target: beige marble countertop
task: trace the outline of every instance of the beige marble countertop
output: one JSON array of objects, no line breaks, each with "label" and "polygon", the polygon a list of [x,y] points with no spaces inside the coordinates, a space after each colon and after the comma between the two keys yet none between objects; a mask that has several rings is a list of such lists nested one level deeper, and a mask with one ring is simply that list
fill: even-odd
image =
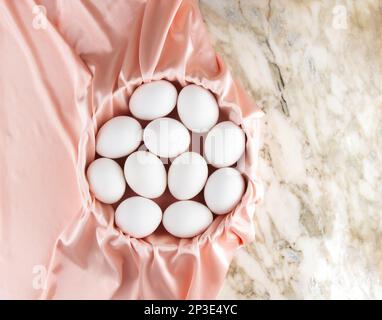
[{"label": "beige marble countertop", "polygon": [[247,299],[382,299],[382,55],[382,0],[347,1],[249,0],[200,0],[200,7],[215,47],[235,75],[264,111],[261,158],[259,162],[259,176],[264,185],[265,197],[255,214],[256,241],[239,250],[230,267],[220,298]]}]

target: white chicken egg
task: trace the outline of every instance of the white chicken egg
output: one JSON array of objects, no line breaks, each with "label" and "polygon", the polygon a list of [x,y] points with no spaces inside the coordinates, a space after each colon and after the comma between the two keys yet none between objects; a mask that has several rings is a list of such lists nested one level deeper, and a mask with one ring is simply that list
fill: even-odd
[{"label": "white chicken egg", "polygon": [[142,128],[139,122],[132,117],[124,116],[119,116],[113,118],[105,123],[100,129],[97,135],[96,142],[96,152],[103,157],[114,158],[118,158],[126,156],[135,150],[139,145],[142,140]]},{"label": "white chicken egg", "polygon": [[215,98],[212,93],[203,87],[192,84],[183,88],[179,94],[178,98],[177,107],[178,113],[181,120],[186,127],[192,131],[198,133],[204,133],[210,130],[215,125],[218,120],[219,114],[219,108]]},{"label": "white chicken egg", "polygon": [[207,135],[204,146],[204,154],[207,161],[209,163],[215,167],[220,168],[230,166],[237,162],[244,152],[245,148],[245,135],[242,129],[231,121],[225,121],[218,124],[214,127],[211,130]]},{"label": "white chicken egg", "polygon": [[173,84],[164,80],[159,80],[143,84],[134,91],[129,102],[129,107],[132,115],[141,120],[151,120],[168,115],[175,107],[177,99],[177,91]]},{"label": "white chicken egg", "polygon": [[144,197],[134,196],[123,201],[117,208],[115,214],[115,223],[124,233],[136,238],[143,238],[153,233],[159,225],[162,219],[162,209],[153,201]]},{"label": "white chicken egg", "polygon": [[146,147],[153,153],[161,157],[170,158],[177,156],[188,149],[191,140],[189,132],[179,121],[171,118],[160,118],[149,123],[144,130],[143,135],[143,140]]},{"label": "white chicken egg", "polygon": [[207,205],[212,212],[216,214],[225,214],[233,210],[234,208],[240,201],[244,192],[245,184],[243,177],[238,170],[228,167],[230,168],[222,168],[215,171],[208,179],[204,191],[204,197]]},{"label": "white chicken egg", "polygon": [[192,198],[198,194],[203,188],[208,176],[208,169],[207,164],[203,157],[197,153],[193,152],[187,152],[178,156],[172,163],[169,169],[168,176],[168,185],[171,193],[177,200],[186,200]]},{"label": "white chicken egg", "polygon": [[118,163],[113,160],[105,158],[99,158],[92,162],[89,166],[87,170],[87,176],[89,183],[90,189],[93,193],[96,199],[102,202],[107,204],[111,204],[116,202],[121,199],[125,191],[126,185],[122,169],[118,164]]},{"label": "white chicken egg", "polygon": [[148,198],[156,198],[162,195],[166,188],[166,179],[167,181],[166,171],[162,162],[159,158],[150,152],[146,151],[138,151],[131,154],[126,160],[124,167],[124,172],[127,183],[133,191],[142,196]]},{"label": "white chicken egg", "polygon": [[210,210],[204,205],[195,201],[188,200],[186,201],[179,201],[172,204],[165,210],[162,221],[165,228],[170,234],[180,238],[189,238],[200,234],[207,229],[213,220],[213,216]]}]

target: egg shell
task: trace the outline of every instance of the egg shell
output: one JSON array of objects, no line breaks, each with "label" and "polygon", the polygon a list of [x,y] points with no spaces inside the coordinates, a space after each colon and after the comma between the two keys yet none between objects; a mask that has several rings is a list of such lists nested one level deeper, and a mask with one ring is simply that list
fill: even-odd
[{"label": "egg shell", "polygon": [[166,188],[167,176],[166,171],[162,162],[159,158],[150,152],[146,151],[138,151],[133,153],[126,159],[124,167],[124,172],[127,183],[131,189],[139,195],[148,198],[156,198],[162,195]]},{"label": "egg shell", "polygon": [[207,161],[209,163],[215,167],[219,168],[231,166],[240,159],[244,152],[245,148],[245,133],[241,128],[231,121],[225,121],[218,124],[214,127],[211,130],[207,135],[204,146],[204,154]]},{"label": "egg shell", "polygon": [[129,103],[130,111],[134,117],[143,120],[151,120],[166,116],[174,109],[177,99],[177,91],[174,85],[164,79],[143,84],[136,89],[131,96]]},{"label": "egg shell", "polygon": [[213,94],[208,90],[200,86],[192,84],[183,88],[179,94],[177,105],[177,109],[180,119],[187,128],[196,133],[204,133],[208,131],[217,123],[219,115],[219,107]]},{"label": "egg shell", "polygon": [[89,166],[87,170],[87,176],[89,184],[90,189],[94,195],[96,199],[102,202],[107,204],[111,204],[116,202],[120,200],[123,195],[125,191],[126,185],[122,169],[116,161],[106,158],[99,158],[92,162]]},{"label": "egg shell", "polygon": [[142,238],[150,235],[157,229],[162,219],[162,209],[153,201],[143,197],[135,196],[127,199],[120,203],[115,212],[115,223],[124,233],[136,238]]},{"label": "egg shell", "polygon": [[153,153],[161,157],[170,158],[175,157],[188,149],[191,141],[189,131],[185,128],[181,122],[171,118],[160,118],[149,123],[144,130],[143,139],[145,146]]},{"label": "egg shell", "polygon": [[140,123],[132,117],[124,116],[117,116],[108,121],[99,129],[96,140],[96,152],[103,157],[114,158],[120,158],[128,155],[136,149],[137,149],[142,139],[143,132]]},{"label": "egg shell", "polygon": [[239,171],[233,168],[222,168],[217,170],[209,177],[205,186],[204,193],[205,202],[211,211],[216,214],[225,214],[233,210],[240,201],[244,192],[245,184],[244,179]]},{"label": "egg shell", "polygon": [[186,200],[192,198],[198,194],[203,188],[208,176],[208,167],[206,162],[202,156],[194,152],[185,152],[177,157],[172,163],[169,169],[168,176],[168,185],[171,193],[177,200]]},{"label": "egg shell", "polygon": [[204,205],[198,202],[190,200],[179,201],[172,204],[165,210],[162,221],[165,228],[170,234],[180,238],[188,238],[196,236],[206,230],[213,220],[213,216],[210,210]]}]

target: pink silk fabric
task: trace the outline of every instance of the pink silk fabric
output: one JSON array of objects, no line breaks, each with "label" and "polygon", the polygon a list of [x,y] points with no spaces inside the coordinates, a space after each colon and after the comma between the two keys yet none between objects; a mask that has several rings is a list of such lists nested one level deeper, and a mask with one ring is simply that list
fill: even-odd
[{"label": "pink silk fabric", "polygon": [[[236,249],[254,238],[252,218],[259,195],[255,172],[258,147],[258,120],[262,113],[232,78],[231,74],[212,48],[196,0],[126,0],[62,1],[2,0],[0,4],[0,169],[0,299],[198,299],[215,298],[220,290],[230,263]],[[99,127],[111,117],[128,113],[128,99],[135,88],[142,83],[156,79],[167,79],[183,86],[189,83],[195,83],[213,91],[225,116],[242,126],[247,136],[246,155],[237,165],[247,179],[247,188],[241,202],[231,214],[217,217],[209,228],[201,235],[192,239],[177,239],[161,231],[145,239],[134,239],[122,234],[114,225],[114,207],[97,202],[90,192],[85,173],[87,166],[95,157],[95,135]],[[48,18],[44,23],[36,13],[36,5],[42,5]]]}]

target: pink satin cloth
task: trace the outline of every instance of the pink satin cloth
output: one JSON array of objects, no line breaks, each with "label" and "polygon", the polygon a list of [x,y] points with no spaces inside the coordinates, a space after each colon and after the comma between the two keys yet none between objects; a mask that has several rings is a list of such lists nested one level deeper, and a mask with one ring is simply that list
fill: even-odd
[{"label": "pink satin cloth", "polygon": [[[0,169],[0,299],[207,299],[216,298],[236,249],[254,238],[252,218],[259,196],[255,172],[258,147],[259,117],[263,114],[234,81],[230,73],[212,48],[196,0],[128,0],[60,1],[2,0],[0,4]],[[238,164],[248,183],[242,201],[231,214],[217,217],[209,228],[201,235],[192,239],[177,239],[160,230],[148,238],[134,239],[122,234],[114,225],[114,207],[97,202],[90,192],[85,173],[87,166],[95,157],[95,135],[99,127],[111,117],[128,113],[128,98],[139,84],[157,79],[167,79],[182,86],[193,82],[210,90],[216,95],[222,114],[243,127],[247,136],[246,155]],[[48,18],[45,22],[36,13],[36,5],[42,5]]]}]

